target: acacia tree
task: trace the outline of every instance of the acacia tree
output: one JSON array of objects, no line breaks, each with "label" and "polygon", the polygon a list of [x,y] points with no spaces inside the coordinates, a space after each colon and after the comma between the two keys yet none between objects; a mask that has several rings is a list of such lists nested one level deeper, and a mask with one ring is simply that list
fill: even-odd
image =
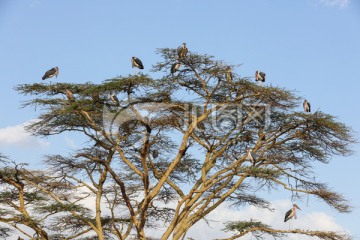
[{"label": "acacia tree", "polygon": [[[0,196],[2,217],[0,221],[34,239],[82,239],[90,236],[94,239],[127,239],[135,235],[135,239],[150,239],[146,234],[146,229],[167,226],[160,239],[184,239],[189,229],[222,204],[228,202],[235,206],[253,205],[259,208],[271,209],[271,203],[253,191],[261,189],[276,191],[278,187],[286,189],[296,198],[308,195],[317,197],[340,212],[349,212],[349,204],[340,194],[329,190],[326,184],[317,182],[311,168],[315,162],[328,163],[332,155],[346,156],[352,153],[349,147],[354,141],[351,135],[351,129],[338,121],[332,116],[319,111],[309,114],[298,111],[300,99],[291,91],[278,87],[258,85],[233,73],[229,78],[229,66],[211,56],[190,53],[184,58],[178,58],[176,49],[158,49],[163,61],[152,67],[154,72],[162,73],[162,78],[154,79],[147,75],[138,74],[107,80],[100,84],[90,83],[23,84],[15,87],[21,94],[35,96],[23,105],[42,109],[37,121],[27,127],[35,135],[47,137],[68,132],[76,133],[86,139],[87,147],[65,155],[46,155],[46,169],[30,170],[24,165],[7,162],[0,172],[0,182],[3,190]],[[276,238],[289,234],[302,234],[329,240],[350,239],[345,234],[332,232],[300,230],[278,230],[261,222],[240,218],[239,221],[226,223],[225,230],[237,230],[238,233],[227,239],[237,239],[251,232],[256,236],[266,233]],[[252,149],[258,156],[254,162],[247,159],[247,149]],[[181,63],[180,69],[174,73],[169,73],[173,63]],[[121,101],[109,101],[109,94],[115,94]]]}]

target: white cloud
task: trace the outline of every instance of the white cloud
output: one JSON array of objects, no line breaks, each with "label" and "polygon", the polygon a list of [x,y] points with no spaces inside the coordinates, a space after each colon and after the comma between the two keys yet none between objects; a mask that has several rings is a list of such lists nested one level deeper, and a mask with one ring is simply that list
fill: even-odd
[{"label": "white cloud", "polygon": [[[243,210],[238,210],[238,211],[230,209],[225,206],[221,206],[208,216],[209,225],[204,221],[199,222],[192,228],[188,232],[187,237],[191,237],[197,240],[202,240],[228,237],[235,233],[225,233],[220,230],[224,228],[223,223],[227,221],[248,220],[252,219],[260,221],[273,227],[274,228],[288,230],[291,225],[291,229],[317,230],[321,230],[345,232],[345,231],[341,226],[336,223],[334,218],[322,212],[317,212],[309,210],[304,206],[301,211],[298,212],[298,219],[284,223],[284,216],[287,210],[291,209],[292,203],[286,199],[281,201],[276,201],[272,203],[272,207],[276,209],[273,212],[251,206],[248,207]],[[303,235],[289,235],[289,237],[282,239],[295,240],[313,240],[317,238],[307,237]],[[250,234],[241,239],[248,240],[253,239]]]},{"label": "white cloud", "polygon": [[320,2],[321,3],[327,6],[339,7],[342,8],[346,7],[350,4],[350,0],[319,0]]},{"label": "white cloud", "polygon": [[33,121],[29,121],[22,124],[17,125],[13,126],[9,126],[4,128],[0,128],[0,146],[7,146],[28,147],[45,147],[49,145],[50,144],[42,139],[37,138],[33,136],[29,133],[25,131],[24,127],[29,124],[33,122],[34,120]]}]

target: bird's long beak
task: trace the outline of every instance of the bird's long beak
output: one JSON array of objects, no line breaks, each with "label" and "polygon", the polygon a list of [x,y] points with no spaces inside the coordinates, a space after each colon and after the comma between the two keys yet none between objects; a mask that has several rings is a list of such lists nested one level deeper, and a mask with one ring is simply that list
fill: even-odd
[{"label": "bird's long beak", "polygon": [[297,206],[295,207],[300,210],[302,210]]}]

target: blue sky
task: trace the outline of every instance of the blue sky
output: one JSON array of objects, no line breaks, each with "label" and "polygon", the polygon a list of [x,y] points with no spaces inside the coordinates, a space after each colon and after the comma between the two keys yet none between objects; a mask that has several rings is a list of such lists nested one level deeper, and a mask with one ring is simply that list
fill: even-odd
[{"label": "blue sky", "polygon": [[[210,54],[231,64],[243,64],[235,70],[243,77],[252,77],[257,68],[267,73],[267,83],[293,90],[310,101],[314,110],[318,109],[336,116],[355,130],[355,137],[359,139],[360,127],[360,107],[358,94],[360,83],[357,71],[360,65],[360,2],[356,0],[257,0],[193,1],[189,0],[133,1],[105,1],[85,0],[69,1],[37,0],[0,0],[0,98],[0,152],[14,159],[33,163],[38,166],[44,154],[69,151],[82,144],[70,135],[57,136],[46,139],[34,139],[22,130],[22,125],[39,115],[32,109],[20,109],[21,102],[29,98],[17,94],[13,89],[17,84],[41,82],[41,78],[45,71],[57,65],[60,69],[58,81],[80,83],[90,81],[97,83],[109,78],[133,73],[130,63],[131,56],[137,56],[143,61],[145,68],[144,72],[156,76],[148,70],[160,59],[155,53],[156,48],[169,47],[175,48],[185,41],[191,51]],[[341,215],[312,199],[304,212],[308,214],[318,211],[333,219],[337,226],[352,233],[356,239],[360,239],[360,191],[354,188],[360,181],[359,145],[354,145],[355,154],[350,157],[334,157],[330,165],[316,165],[317,177],[346,196],[354,207],[353,213]],[[281,193],[268,196],[275,201],[285,201],[288,195]]]}]

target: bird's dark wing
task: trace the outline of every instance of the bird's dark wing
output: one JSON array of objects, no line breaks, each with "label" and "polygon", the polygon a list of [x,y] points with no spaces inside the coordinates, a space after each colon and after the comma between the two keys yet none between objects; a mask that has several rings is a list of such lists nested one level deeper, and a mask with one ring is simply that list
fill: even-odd
[{"label": "bird's dark wing", "polygon": [[157,150],[153,150],[152,154],[153,158],[157,158],[158,156],[158,151]]},{"label": "bird's dark wing", "polygon": [[181,57],[182,53],[181,55],[182,51],[182,47],[178,47],[177,51],[179,59],[180,57],[181,59]]},{"label": "bird's dark wing", "polygon": [[136,58],[135,61],[138,66],[139,69],[144,69],[142,62],[140,59]]},{"label": "bird's dark wing", "polygon": [[252,152],[250,152],[251,156],[255,162],[256,161],[258,160],[258,157],[256,153]]},{"label": "bird's dark wing", "polygon": [[120,104],[118,99],[116,95],[113,95],[113,98],[116,105],[119,106]]},{"label": "bird's dark wing", "polygon": [[179,47],[178,50],[178,57],[181,59],[185,58],[186,54],[188,53],[188,49],[185,47],[186,48],[182,47]]},{"label": "bird's dark wing", "polygon": [[265,80],[266,74],[262,72],[260,72],[260,76],[261,76],[263,82],[265,82]]},{"label": "bird's dark wing", "polygon": [[252,165],[255,166],[256,162],[257,164],[258,158],[259,158],[257,154],[253,152],[250,152],[252,159]]},{"label": "bird's dark wing", "polygon": [[187,55],[188,51],[188,48],[186,46],[184,49],[183,55],[184,53],[184,56]]},{"label": "bird's dark wing", "polygon": [[56,73],[56,69],[54,68],[51,69],[47,71],[46,72],[42,78],[42,80],[44,80],[51,77]]},{"label": "bird's dark wing", "polygon": [[173,63],[175,64],[172,64],[171,69],[171,73],[175,73],[176,71],[176,67],[177,63]]},{"label": "bird's dark wing", "polygon": [[311,106],[309,102],[306,104],[308,104],[309,112],[311,112]]},{"label": "bird's dark wing", "polygon": [[288,221],[290,219],[289,216],[290,216],[292,212],[291,208],[290,210],[286,212],[284,220],[284,222]]}]

